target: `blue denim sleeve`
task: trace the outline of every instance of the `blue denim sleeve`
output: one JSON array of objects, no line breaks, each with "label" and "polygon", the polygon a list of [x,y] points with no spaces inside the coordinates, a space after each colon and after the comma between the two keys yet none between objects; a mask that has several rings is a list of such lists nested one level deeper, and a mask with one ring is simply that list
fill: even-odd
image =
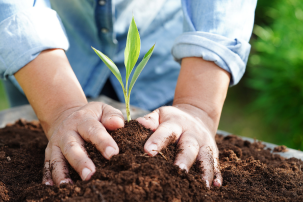
[{"label": "blue denim sleeve", "polygon": [[250,50],[250,45],[248,42],[251,36],[254,20],[254,14],[257,0],[182,0],[182,6],[184,17],[184,23],[183,25],[184,33],[175,40],[172,50],[173,57],[178,61],[185,57],[201,57],[208,61],[212,61],[220,67],[227,71],[231,74],[231,80],[230,85],[234,85],[238,83],[244,74],[247,61]]},{"label": "blue denim sleeve", "polygon": [[50,8],[50,4],[48,0],[0,0],[0,78],[4,79],[12,75],[28,63],[37,57],[41,51],[54,48],[59,48],[67,50],[69,45],[63,26],[56,12]]}]

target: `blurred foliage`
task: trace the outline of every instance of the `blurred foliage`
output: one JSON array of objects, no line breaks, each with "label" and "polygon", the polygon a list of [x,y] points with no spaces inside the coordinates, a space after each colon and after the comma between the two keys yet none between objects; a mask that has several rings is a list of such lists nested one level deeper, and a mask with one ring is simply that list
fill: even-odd
[{"label": "blurred foliage", "polygon": [[255,24],[262,25],[268,25],[272,24],[275,20],[275,16],[273,16],[273,13],[275,13],[275,7],[283,0],[270,0],[272,1],[264,0],[258,0],[256,9],[255,14]]},{"label": "blurred foliage", "polygon": [[260,119],[269,126],[278,144],[284,144],[290,147],[303,150],[303,77],[303,16],[303,0],[278,0],[270,1],[260,0],[256,12],[256,21],[253,32],[254,36],[251,41],[252,47],[251,55],[248,63],[246,84],[255,91],[255,97],[253,101],[251,110],[257,110],[260,115]]}]

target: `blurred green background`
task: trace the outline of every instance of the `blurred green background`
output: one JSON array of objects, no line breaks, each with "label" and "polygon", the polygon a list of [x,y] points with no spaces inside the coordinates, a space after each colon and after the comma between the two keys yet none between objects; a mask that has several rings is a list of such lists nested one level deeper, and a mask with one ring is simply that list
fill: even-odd
[{"label": "blurred green background", "polygon": [[[247,66],[247,70],[241,82],[236,86],[230,88],[223,110],[219,128],[237,135],[246,136],[281,145],[285,145],[292,148],[303,150],[303,61],[303,0],[259,0],[257,5],[255,23],[252,37],[250,42],[252,46],[251,54]],[[8,103],[5,96],[2,84],[0,84],[0,110],[8,108]]]},{"label": "blurred green background", "polygon": [[251,41],[252,48],[245,75],[241,82],[237,86],[230,88],[228,96],[223,110],[222,117],[219,128],[242,136],[254,137],[258,139],[278,144],[282,144],[292,148],[303,150],[303,53],[303,0],[259,0],[256,12],[255,24]]}]

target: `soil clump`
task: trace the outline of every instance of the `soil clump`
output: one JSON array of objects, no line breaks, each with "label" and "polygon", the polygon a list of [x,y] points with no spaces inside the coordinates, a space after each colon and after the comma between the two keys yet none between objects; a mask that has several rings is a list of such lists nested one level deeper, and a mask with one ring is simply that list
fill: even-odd
[{"label": "soil clump", "polygon": [[276,146],[273,151],[274,152],[287,152],[288,150],[286,146],[282,145],[278,146]]},{"label": "soil clump", "polygon": [[152,132],[135,121],[128,122],[124,128],[109,132],[120,147],[120,153],[109,161],[104,158],[95,148],[92,144],[86,142],[85,147],[90,157],[96,165],[97,171],[90,181],[83,182],[75,171],[71,168],[69,174],[74,181],[74,185],[64,184],[59,186],[47,186],[41,184],[44,159],[44,151],[47,144],[47,140],[38,122],[28,122],[20,120],[14,124],[10,124],[0,130],[0,201],[91,201],[169,201],[173,202],[190,201],[303,201],[303,162],[295,158],[286,159],[277,154],[274,154],[260,142],[251,143],[236,136],[215,136],[220,153],[220,162],[223,179],[223,186],[219,188],[212,187],[209,191],[201,179],[201,171],[194,164],[188,173],[173,165],[174,158],[178,150],[173,142],[156,157],[148,157],[144,152],[143,147],[145,142]]}]

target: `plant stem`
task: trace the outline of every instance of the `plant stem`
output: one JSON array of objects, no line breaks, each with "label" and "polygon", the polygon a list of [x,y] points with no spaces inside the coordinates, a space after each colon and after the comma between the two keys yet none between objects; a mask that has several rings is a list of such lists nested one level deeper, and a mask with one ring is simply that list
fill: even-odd
[{"label": "plant stem", "polygon": [[130,107],[129,100],[130,102],[129,96],[126,96],[125,100],[126,104],[125,102],[126,106],[126,111],[127,119],[128,123],[131,119],[130,112]]},{"label": "plant stem", "polygon": [[123,87],[123,91],[125,100],[126,109],[127,121],[129,122],[131,120],[130,111],[130,103],[129,105],[130,98],[129,100],[130,95],[128,95],[127,89],[126,91]]},{"label": "plant stem", "polygon": [[129,103],[130,99],[130,92],[128,92],[128,78],[126,78],[126,83],[124,91],[123,89],[125,99],[126,109],[127,121],[129,122],[131,120],[130,111],[130,107]]}]

